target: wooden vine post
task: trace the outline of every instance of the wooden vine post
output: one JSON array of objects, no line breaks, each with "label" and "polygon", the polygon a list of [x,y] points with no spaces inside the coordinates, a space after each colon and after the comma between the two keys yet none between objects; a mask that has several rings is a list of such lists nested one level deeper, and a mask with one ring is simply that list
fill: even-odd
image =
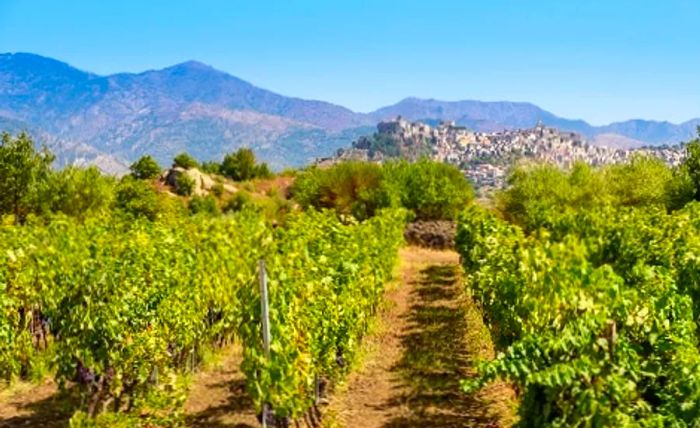
[{"label": "wooden vine post", "polygon": [[[269,360],[270,356],[270,337],[269,314],[268,286],[267,281],[267,277],[265,265],[265,262],[262,258],[259,262],[259,278],[261,298],[261,310],[262,326],[263,346],[266,358]],[[264,402],[262,410],[262,427],[267,428],[268,416],[270,412],[269,405]]]}]

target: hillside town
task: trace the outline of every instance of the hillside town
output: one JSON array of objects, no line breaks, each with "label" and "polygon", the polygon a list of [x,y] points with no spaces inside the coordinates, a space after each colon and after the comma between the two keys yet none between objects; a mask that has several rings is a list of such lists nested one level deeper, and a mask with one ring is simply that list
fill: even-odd
[{"label": "hillside town", "polygon": [[414,160],[424,156],[459,166],[474,185],[483,191],[504,186],[508,168],[518,161],[526,159],[551,163],[566,168],[571,167],[575,162],[583,161],[595,166],[624,162],[638,154],[656,156],[671,165],[677,165],[683,160],[684,152],[682,146],[649,147],[632,149],[622,149],[593,145],[577,133],[567,132],[548,127],[541,123],[529,129],[514,129],[491,133],[473,132],[452,122],[442,122],[434,127],[421,122],[412,122],[399,117],[394,120],[380,122],[377,126],[377,132],[371,136],[359,138],[350,148],[339,150],[336,157],[318,160],[320,164],[336,162],[342,160],[356,160],[381,161],[391,158]]}]

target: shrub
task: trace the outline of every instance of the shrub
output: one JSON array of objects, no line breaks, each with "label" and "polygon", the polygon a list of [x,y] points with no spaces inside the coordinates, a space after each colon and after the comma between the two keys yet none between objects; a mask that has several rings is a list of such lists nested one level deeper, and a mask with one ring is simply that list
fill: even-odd
[{"label": "shrub", "polygon": [[223,195],[224,191],[224,187],[222,183],[215,183],[211,188],[212,193],[217,197],[221,197]]},{"label": "shrub", "polygon": [[418,220],[454,220],[459,212],[474,198],[473,189],[460,170],[454,166],[447,164],[423,159],[415,163],[397,162],[386,166],[389,181],[393,183],[400,193],[402,206],[412,211]]},{"label": "shrub", "polygon": [[111,177],[103,175],[96,167],[83,168],[71,166],[50,175],[41,193],[42,212],[61,212],[67,215],[82,219],[108,210],[114,197],[115,180]]},{"label": "shrub", "polygon": [[161,167],[151,155],[147,155],[142,157],[137,161],[130,166],[131,174],[134,178],[143,180],[152,179],[158,177],[161,172]]},{"label": "shrub", "polygon": [[200,168],[202,172],[209,174],[221,174],[221,164],[217,162],[213,161],[206,161],[201,164]]},{"label": "shrub", "polygon": [[673,176],[671,170],[659,159],[646,156],[635,156],[627,163],[609,166],[604,169],[605,179],[611,196],[615,205],[630,206],[662,205],[667,203],[667,192]]},{"label": "shrub", "polygon": [[147,183],[137,180],[130,176],[126,176],[121,181],[116,188],[115,201],[115,207],[130,216],[137,217],[145,217],[151,220],[155,220],[158,212],[158,199],[156,191]]},{"label": "shrub", "polygon": [[187,153],[185,152],[179,154],[174,158],[173,162],[174,166],[179,167],[186,169],[196,168],[199,164],[194,158]]},{"label": "shrub", "polygon": [[394,205],[394,193],[384,178],[384,173],[381,166],[373,163],[351,161],[338,164],[326,169],[321,169],[314,167],[300,174],[295,181],[291,189],[292,196],[303,207],[307,208],[312,207],[318,209],[334,209],[339,215],[351,215],[360,221],[373,216],[377,210]]},{"label": "shrub", "polygon": [[256,178],[266,178],[273,175],[266,163],[257,164],[254,152],[248,148],[242,148],[234,152],[225,156],[220,168],[220,173],[236,181],[244,181]]},{"label": "shrub", "polygon": [[249,192],[243,191],[238,191],[224,204],[223,211],[226,212],[236,212],[241,211],[245,207],[254,204],[252,197]]},{"label": "shrub", "polygon": [[186,174],[182,173],[177,176],[175,180],[175,184],[176,192],[180,195],[185,196],[189,196],[193,193],[196,183],[194,179]]},{"label": "shrub", "polygon": [[35,148],[34,143],[26,133],[21,133],[15,138],[4,132],[0,138],[0,215],[7,214],[13,214],[16,221],[23,221],[27,214],[37,209],[37,194],[42,184],[50,173],[50,167],[55,157],[45,148],[38,152]]},{"label": "shrub", "polygon": [[194,214],[205,213],[210,215],[214,215],[221,214],[215,198],[209,195],[204,197],[200,196],[195,196],[191,198],[188,204],[189,213]]}]

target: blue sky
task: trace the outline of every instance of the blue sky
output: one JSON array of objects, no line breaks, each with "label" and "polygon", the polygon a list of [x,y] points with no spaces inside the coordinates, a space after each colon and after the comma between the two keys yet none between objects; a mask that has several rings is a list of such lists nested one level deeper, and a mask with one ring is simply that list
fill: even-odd
[{"label": "blue sky", "polygon": [[633,118],[681,121],[700,116],[700,0],[607,0],[563,0],[403,1],[319,0],[241,1],[81,0],[60,1],[0,0],[0,52],[32,52],[63,60],[83,69],[102,74],[160,68],[193,58],[281,94],[331,101],[358,111],[369,111],[410,96],[450,100],[467,99],[529,101],[564,117],[582,118],[596,124]]}]

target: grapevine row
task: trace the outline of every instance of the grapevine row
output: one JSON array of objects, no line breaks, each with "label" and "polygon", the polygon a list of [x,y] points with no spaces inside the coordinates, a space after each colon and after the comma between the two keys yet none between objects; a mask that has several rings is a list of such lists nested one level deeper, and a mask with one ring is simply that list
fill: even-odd
[{"label": "grapevine row", "polygon": [[520,426],[697,426],[700,422],[700,354],[698,350],[698,296],[700,272],[698,261],[700,221],[699,207],[692,204],[682,211],[672,214],[652,209],[603,208],[568,214],[551,213],[547,228],[526,233],[483,209],[472,207],[459,218],[457,244],[468,278],[468,290],[481,306],[500,352],[496,360],[482,364],[478,379],[465,381],[466,390],[473,390],[499,377],[513,383],[521,395]]},{"label": "grapevine row", "polygon": [[[180,218],[167,222],[89,219],[82,225],[70,219],[57,219],[46,225],[0,226],[0,374],[1,378],[30,377],[49,362],[60,384],[75,383],[84,397],[79,420],[100,415],[110,419],[115,411],[127,414],[154,408],[170,410],[147,413],[152,423],[167,425],[176,421],[184,400],[185,374],[196,367],[204,350],[238,339],[244,346],[243,368],[258,411],[267,402],[279,418],[299,418],[313,405],[315,380],[333,381],[344,374],[380,300],[384,281],[388,278],[396,257],[405,215],[393,210],[359,224],[345,225],[334,214],[310,212],[292,216],[285,227],[274,229],[266,225],[260,214],[245,211],[233,216]],[[257,286],[258,259],[266,259],[270,283],[272,351],[269,361],[261,350],[260,298]]]}]

